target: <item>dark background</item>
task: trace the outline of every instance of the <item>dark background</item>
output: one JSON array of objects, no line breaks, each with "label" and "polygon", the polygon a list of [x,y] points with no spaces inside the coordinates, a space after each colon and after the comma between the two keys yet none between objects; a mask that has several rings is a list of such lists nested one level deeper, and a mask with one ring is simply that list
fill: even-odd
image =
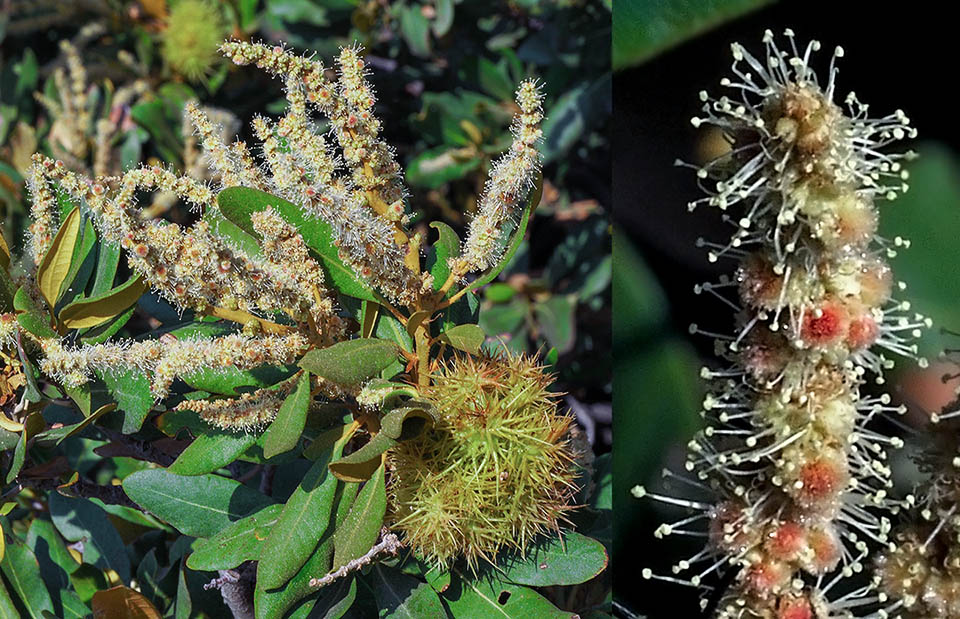
[{"label": "dark background", "polygon": [[[687,326],[694,321],[706,330],[730,331],[731,314],[721,303],[693,295],[693,285],[733,271],[730,261],[709,265],[703,250],[695,247],[697,237],[726,239],[728,229],[708,207],[689,214],[685,203],[699,196],[692,170],[673,166],[675,158],[702,163],[703,131],[694,130],[688,119],[700,112],[699,90],[722,95],[719,80],[730,72],[730,42],[738,41],[760,58],[764,30],[770,28],[784,44],[783,29],[794,29],[799,47],[814,37],[823,43],[815,66],[823,79],[834,46],[842,45],[847,53],[839,62],[837,100],[853,89],[877,117],[903,108],[921,134],[917,144],[902,146],[919,150],[927,172],[914,174],[910,197],[881,208],[881,219],[894,217],[915,227],[911,254],[893,263],[899,275],[922,273],[914,305],[920,309],[926,296],[938,326],[958,327],[946,303],[939,316],[935,310],[937,289],[948,289],[960,279],[960,264],[953,253],[943,253],[960,231],[960,213],[952,164],[960,127],[955,119],[956,25],[938,3],[888,3],[787,1],[770,6],[703,34],[636,67],[614,73],[613,189],[614,219],[622,235],[615,237],[614,325],[615,495],[615,598],[620,616],[633,612],[650,617],[699,617],[698,597],[695,590],[640,578],[644,566],[666,575],[672,563],[697,551],[696,541],[676,536],[657,541],[651,533],[663,517],[681,513],[660,511],[652,502],[632,499],[628,489],[636,483],[650,485],[664,465],[676,469],[683,460],[683,445],[697,427],[702,386],[696,370],[712,352],[709,338],[688,336]],[[914,207],[930,205],[930,216]]]}]

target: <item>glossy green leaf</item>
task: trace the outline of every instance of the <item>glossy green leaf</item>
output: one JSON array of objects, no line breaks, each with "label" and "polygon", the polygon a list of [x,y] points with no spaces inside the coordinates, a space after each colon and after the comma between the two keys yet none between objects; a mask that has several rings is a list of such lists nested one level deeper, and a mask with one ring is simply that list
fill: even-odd
[{"label": "glossy green leaf", "polygon": [[576,614],[560,610],[535,590],[525,586],[508,583],[494,576],[487,576],[474,579],[458,571],[456,580],[447,591],[442,594],[454,617],[492,617],[516,619],[528,619],[532,617],[548,619],[575,619]]},{"label": "glossy green leaf", "polygon": [[434,289],[439,290],[447,280],[450,273],[450,268],[448,262],[450,258],[457,258],[460,254],[460,239],[454,230],[444,222],[435,221],[430,223],[430,228],[435,228],[439,234],[438,238],[431,248],[427,258],[426,266],[434,278]]},{"label": "glossy green leaf", "polygon": [[612,56],[613,68],[617,70],[641,63],[674,46],[722,23],[769,3],[771,0],[660,0],[653,2],[646,0],[618,0],[613,15],[613,35]]},{"label": "glossy green leaf", "polygon": [[132,473],[123,480],[123,487],[127,495],[137,504],[154,515],[178,529],[183,534],[198,537],[210,537],[236,521],[271,504],[270,498],[234,480],[209,474],[200,476],[180,476],[163,469],[150,469]]},{"label": "glossy green leaf", "polygon": [[54,524],[63,537],[72,542],[83,541],[83,554],[84,562],[105,570],[112,569],[126,582],[131,576],[131,567],[122,538],[112,524],[103,508],[88,499],[63,496],[57,492],[50,492],[49,497],[49,509]]},{"label": "glossy green leaf", "polygon": [[[380,617],[403,619],[440,618],[446,616],[443,605],[434,589],[427,584],[398,570],[378,563],[372,569],[369,576],[380,611]],[[476,615],[461,615],[465,617],[482,617],[491,615],[478,614]]]},{"label": "glossy green leaf", "polygon": [[327,465],[331,459],[339,457],[350,435],[346,434],[332,446],[325,455],[316,461],[286,503],[278,521],[271,533],[258,563],[257,584],[268,590],[281,587],[289,581],[307,561],[328,526],[331,513],[335,506],[335,498],[339,481],[328,472]]},{"label": "glossy green leaf", "polygon": [[[283,616],[287,611],[304,598],[316,592],[316,588],[310,585],[310,580],[329,571],[334,552],[333,543],[333,533],[344,521],[356,495],[357,484],[339,484],[334,499],[336,507],[325,521],[325,528],[311,555],[297,572],[282,588],[268,591],[259,580],[254,592],[255,616],[259,619],[270,619]],[[321,591],[320,599],[335,602],[340,599],[335,586]],[[338,617],[335,611],[330,618]]]},{"label": "glossy green leaf", "polygon": [[338,343],[326,348],[311,350],[301,359],[299,365],[310,372],[334,383],[346,386],[354,386],[376,376],[398,356],[397,346],[391,342],[375,338],[363,338]]},{"label": "glossy green leaf", "polygon": [[298,381],[296,388],[284,401],[275,418],[264,434],[263,447],[264,457],[270,458],[278,454],[292,450],[297,444],[303,432],[306,422],[307,413],[311,399],[310,386],[310,372],[303,372]]},{"label": "glossy green leaf", "polygon": [[283,506],[275,503],[228,526],[210,538],[198,540],[187,560],[187,566],[191,569],[201,571],[212,571],[235,568],[245,561],[258,559],[273,528],[279,519]]},{"label": "glossy green leaf", "polygon": [[261,191],[244,187],[229,187],[218,193],[217,202],[224,216],[248,234],[257,237],[250,219],[251,214],[271,207],[285,220],[299,231],[308,247],[318,254],[322,259],[331,283],[343,294],[357,298],[373,301],[380,300],[370,289],[339,257],[338,250],[333,244],[334,238],[333,231],[330,225],[316,218],[305,216],[301,207]]},{"label": "glossy green leaf", "polygon": [[208,474],[226,466],[235,460],[257,441],[258,436],[254,433],[219,431],[211,428],[206,432],[198,435],[167,469],[171,473],[187,476],[194,476]]},{"label": "glossy green leaf", "polygon": [[482,328],[477,325],[471,324],[466,324],[453,327],[442,333],[437,339],[459,350],[473,354],[478,354],[486,336]]},{"label": "glossy green leaf", "polygon": [[20,599],[30,617],[43,619],[43,611],[53,612],[54,608],[52,600],[40,574],[40,568],[35,555],[23,542],[15,542],[8,545],[2,561],[0,567],[12,589]]},{"label": "glossy green leaf", "polygon": [[345,521],[334,533],[334,546],[335,550],[332,568],[334,570],[364,555],[376,542],[382,526],[386,508],[385,468],[382,464],[360,491]]},{"label": "glossy green leaf", "polygon": [[541,540],[526,549],[525,556],[511,555],[498,561],[498,566],[502,571],[501,577],[505,580],[518,584],[541,587],[547,586],[580,584],[593,578],[606,569],[608,562],[606,551],[600,542],[575,532],[570,531],[563,533],[563,538],[555,537]]}]

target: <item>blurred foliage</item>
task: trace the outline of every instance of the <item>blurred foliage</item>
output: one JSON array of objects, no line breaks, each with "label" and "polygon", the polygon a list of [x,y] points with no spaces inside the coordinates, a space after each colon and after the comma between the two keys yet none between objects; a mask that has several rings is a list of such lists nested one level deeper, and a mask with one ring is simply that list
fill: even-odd
[{"label": "blurred foliage", "polygon": [[[498,279],[465,305],[491,335],[486,346],[543,352],[559,374],[558,389],[586,401],[610,398],[610,234],[605,212],[609,202],[610,0],[409,1],[319,0],[232,0],[215,4],[230,36],[279,42],[329,58],[342,45],[362,44],[375,71],[386,140],[396,145],[418,198],[410,204],[423,237],[436,240],[426,222],[443,218],[461,232],[474,209],[493,157],[511,142],[507,126],[514,111],[513,88],[523,77],[539,76],[546,95],[544,195],[529,227],[531,234]],[[280,505],[296,493],[322,454],[297,440],[294,449],[277,454],[266,437],[212,432],[193,415],[156,408],[139,376],[101,376],[90,390],[62,394],[38,378],[34,362],[21,350],[0,359],[0,401],[7,412],[23,401],[29,409],[22,428],[0,428],[3,465],[0,616],[55,616],[222,617],[226,613],[219,591],[203,586],[258,555]],[[19,254],[29,201],[23,181],[34,151],[65,159],[72,168],[95,170],[97,153],[106,153],[107,172],[115,175],[142,162],[195,172],[201,169],[193,137],[181,129],[184,103],[195,99],[209,109],[229,108],[241,118],[277,112],[281,84],[221,61],[184,76],[164,50],[169,16],[180,0],[84,0],[77,2],[10,0],[0,18],[0,191],[4,236]],[[566,616],[557,607],[598,618],[610,600],[609,574],[594,577],[610,546],[612,475],[607,455],[585,473],[584,507],[571,517],[577,529],[604,543],[571,533],[562,550],[548,545],[481,575],[435,572],[405,553],[316,593],[307,583],[324,569],[308,561],[285,588],[274,592],[262,616],[282,616],[281,608],[295,608],[288,616],[514,616]],[[109,297],[112,308],[131,281],[111,248],[98,243],[87,219],[80,219],[67,279],[87,293]],[[81,328],[76,338],[87,342],[209,329],[150,294],[104,324]],[[35,93],[65,107],[72,74],[59,40],[72,40],[83,62],[86,121],[67,126],[78,139],[65,143],[62,118],[40,103]],[[369,483],[335,509],[338,521],[359,505],[382,509]],[[146,212],[183,223],[195,217],[173,200],[157,199]],[[0,300],[35,327],[36,309],[0,285]],[[330,419],[308,418],[304,436],[318,440]],[[271,383],[258,373],[243,373],[230,388]],[[390,316],[380,316],[377,335],[388,337]],[[213,392],[226,389],[222,380],[195,384]],[[220,120],[228,135],[240,124],[226,114]],[[61,317],[70,302],[86,300],[75,295],[56,304]],[[117,93],[126,87],[134,94],[117,104]],[[174,474],[157,468],[179,461]]]},{"label": "blurred foliage", "polygon": [[678,44],[703,32],[771,2],[773,0],[620,0],[613,17],[613,34],[612,63],[615,71],[642,63]]},{"label": "blurred foliage", "polygon": [[945,342],[940,335],[940,328],[956,331],[960,330],[960,279],[955,258],[956,237],[960,226],[960,161],[954,153],[941,144],[926,141],[917,145],[918,159],[906,165],[910,175],[910,190],[893,202],[882,205],[880,221],[880,235],[888,239],[901,237],[910,241],[909,248],[897,248],[898,255],[890,261],[897,279],[907,284],[903,297],[908,299],[916,311],[933,318],[935,329],[925,330],[920,341],[921,353],[933,360],[945,347]]}]

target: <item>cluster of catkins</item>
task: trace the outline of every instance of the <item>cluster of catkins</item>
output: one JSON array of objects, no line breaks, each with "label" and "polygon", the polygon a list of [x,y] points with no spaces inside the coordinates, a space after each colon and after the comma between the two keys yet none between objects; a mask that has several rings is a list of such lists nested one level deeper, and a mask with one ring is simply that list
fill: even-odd
[{"label": "cluster of catkins", "polygon": [[[841,617],[885,602],[875,579],[858,578],[872,546],[889,544],[891,524],[886,516],[899,507],[887,495],[891,485],[885,450],[902,442],[873,430],[868,422],[881,415],[903,412],[887,396],[861,394],[869,378],[882,385],[882,372],[893,364],[887,353],[916,357],[916,345],[910,342],[929,321],[891,297],[896,284],[884,259],[906,242],[878,239],[876,201],[892,199],[908,188],[901,161],[913,154],[883,154],[882,147],[915,134],[903,112],[874,118],[852,92],[842,107],[833,101],[840,47],[834,49],[825,82],[810,69],[819,41],[798,48],[791,30],[784,50],[767,30],[761,59],[733,43],[733,76],[720,81],[730,94],[714,99],[702,91],[703,113],[691,123],[719,127],[731,141],[731,151],[695,172],[707,196],[688,205],[717,207],[735,231],[727,244],[704,243],[711,261],[731,257],[739,263],[734,277],[696,287],[696,293],[714,295],[735,310],[736,329],[731,336],[709,333],[727,366],[701,371],[711,388],[703,403],[704,428],[691,442],[686,467],[694,479],[667,474],[716,498],[711,503],[680,499],[635,488],[633,493],[692,509],[694,514],[657,529],[657,537],[681,532],[706,537],[706,548],[674,566],[672,576],[644,571],[644,576],[706,588],[703,605],[724,618],[801,619]],[[722,584],[710,587],[709,575]]]},{"label": "cluster of catkins", "polygon": [[[340,258],[387,301],[413,312],[437,299],[432,275],[420,267],[420,240],[406,228],[403,176],[392,149],[380,138],[380,122],[373,114],[375,98],[359,48],[343,48],[337,62],[337,80],[320,61],[292,54],[281,46],[227,41],[220,50],[239,65],[253,64],[284,79],[288,110],[278,121],[257,116],[251,124],[262,145],[259,159],[242,140],[224,144],[224,133],[196,104],[186,108],[218,187],[160,166],[135,168],[120,175],[86,178],[59,161],[37,154],[27,182],[32,196],[32,219],[21,281],[31,289],[31,276],[51,248],[58,226],[58,192],[65,192],[75,203],[85,205],[102,239],[123,247],[133,273],[175,306],[240,322],[245,332],[206,339],[168,335],[162,340],[74,346],[54,337],[40,341],[42,372],[69,386],[79,386],[98,373],[135,367],[148,374],[155,397],[165,398],[174,379],[204,369],[243,368],[294,363],[305,351],[349,338],[347,317],[336,305],[336,293],[325,280],[323,267],[312,257],[300,232],[271,207],[254,214],[251,222],[259,244],[256,253],[246,251],[220,236],[204,216],[189,227],[155,218],[136,205],[145,192],[167,192],[201,213],[217,208],[218,189],[240,186],[262,190],[300,206],[306,219],[317,218],[331,226]],[[509,222],[515,220],[541,163],[534,145],[539,141],[542,96],[535,82],[526,80],[516,91],[520,113],[512,126],[516,137],[510,150],[492,168],[490,181],[466,240],[462,257],[450,259],[451,277],[457,281],[495,261]],[[220,426],[246,428],[268,423],[286,391],[258,392],[232,401],[190,403],[203,416]],[[0,339],[11,344],[17,338],[16,322],[0,322]],[[329,130],[321,130],[309,115],[312,108],[329,120]],[[331,384],[316,386],[327,395],[341,395]],[[271,321],[278,312],[288,316],[283,325]]]}]

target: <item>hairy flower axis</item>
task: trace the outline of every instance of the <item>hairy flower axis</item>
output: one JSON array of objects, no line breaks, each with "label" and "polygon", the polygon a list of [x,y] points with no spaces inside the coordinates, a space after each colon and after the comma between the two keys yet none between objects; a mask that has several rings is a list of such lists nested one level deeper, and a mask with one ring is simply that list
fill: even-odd
[{"label": "hairy flower axis", "polygon": [[276,416],[278,410],[289,393],[288,389],[260,389],[254,392],[242,394],[239,398],[231,399],[227,398],[212,400],[186,400],[176,406],[174,410],[189,410],[197,412],[201,418],[216,427],[227,430],[255,431],[270,423]]},{"label": "hairy flower axis", "polygon": [[696,286],[695,293],[710,293],[735,310],[737,327],[733,335],[710,334],[692,324],[691,332],[710,335],[729,367],[701,371],[712,387],[703,404],[705,427],[691,443],[686,467],[697,479],[667,475],[715,496],[714,503],[677,499],[635,488],[635,494],[690,508],[697,513],[657,529],[657,538],[677,532],[707,537],[707,548],[673,567],[674,576],[659,576],[646,569],[643,576],[713,589],[705,578],[729,564],[736,574],[727,590],[711,592],[718,617],[785,619],[844,617],[885,597],[875,593],[876,581],[851,587],[831,602],[831,590],[843,579],[861,571],[871,543],[887,544],[891,524],[885,514],[899,509],[888,499],[889,477],[885,448],[902,443],[866,426],[876,416],[903,412],[886,395],[867,397],[859,392],[869,373],[882,383],[882,371],[893,365],[884,350],[916,358],[914,339],[930,320],[909,313],[909,304],[892,300],[893,279],[884,259],[906,241],[887,242],[876,237],[876,200],[893,198],[907,189],[900,161],[911,154],[882,154],[878,149],[915,133],[902,112],[874,119],[852,93],[846,98],[847,114],[833,100],[839,46],[832,55],[827,83],[822,85],[809,66],[818,41],[799,49],[788,29],[788,50],[780,50],[770,30],[765,33],[766,58],[760,60],[733,43],[733,76],[720,82],[735,94],[714,99],[702,92],[703,115],[693,119],[694,126],[709,124],[721,128],[730,139],[732,151],[696,171],[707,197],[689,204],[718,207],[735,230],[728,244],[707,243],[710,262],[726,256],[740,261],[735,277]]},{"label": "hairy flower axis", "polygon": [[[878,558],[876,571],[880,580],[880,588],[894,601],[884,610],[891,616],[895,614],[905,619],[960,619],[960,398],[957,398],[940,413],[932,413],[917,464],[928,477],[915,493],[906,497],[907,508],[901,523],[894,531],[891,547]],[[947,350],[944,356],[960,367],[960,349]],[[960,372],[943,377],[947,380],[960,377]],[[960,397],[959,386],[955,392]]]},{"label": "hairy flower axis", "polygon": [[543,138],[539,125],[543,118],[542,104],[543,96],[535,81],[525,81],[517,90],[517,102],[522,112],[514,119],[511,129],[514,139],[510,151],[493,164],[476,216],[471,221],[462,257],[453,263],[454,272],[462,275],[472,271],[481,270],[497,262],[501,256],[501,251],[496,249],[504,224],[516,218],[517,206],[533,187],[533,180],[541,165],[541,157],[535,146]]},{"label": "hairy flower axis", "polygon": [[41,340],[40,345],[44,354],[40,369],[47,375],[70,387],[77,387],[89,381],[96,370],[107,373],[133,368],[145,372],[151,381],[151,391],[157,400],[165,399],[174,380],[204,369],[252,369],[266,364],[283,365],[294,363],[308,347],[308,341],[302,334],[251,336],[235,334],[209,339],[192,338],[178,339],[173,336],[166,336],[156,340],[88,345],[77,347],[65,346],[60,340],[53,338]]}]

